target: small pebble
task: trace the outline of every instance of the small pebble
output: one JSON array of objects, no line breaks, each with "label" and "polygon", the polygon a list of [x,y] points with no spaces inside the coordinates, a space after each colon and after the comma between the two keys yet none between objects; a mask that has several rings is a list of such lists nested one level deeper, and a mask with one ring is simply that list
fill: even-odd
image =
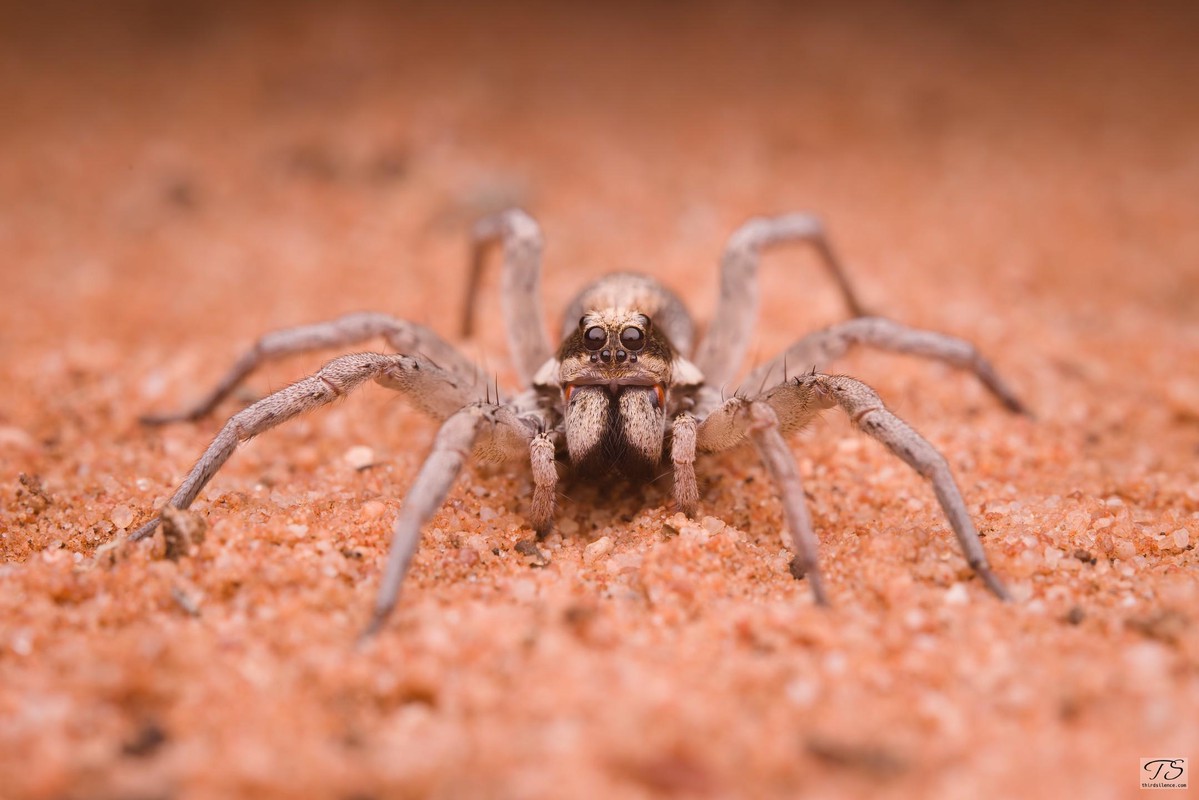
[{"label": "small pebble", "polygon": [[1144,642],[1127,647],[1122,654],[1124,663],[1138,685],[1154,685],[1162,682],[1168,670],[1171,659],[1169,650],[1163,645],[1156,642]]},{"label": "small pebble", "polygon": [[10,645],[15,654],[22,656],[27,656],[31,654],[33,650],[33,641],[32,632],[27,628],[22,628],[15,632],[10,641]]},{"label": "small pebble", "polygon": [[528,580],[517,580],[512,583],[510,587],[510,596],[520,602],[529,602],[535,599],[537,594],[537,588],[536,584]]},{"label": "small pebble", "polygon": [[376,500],[370,500],[363,504],[360,510],[360,515],[362,519],[376,519],[382,516],[386,510],[386,506],[383,502]]},{"label": "small pebble", "polygon": [[1174,532],[1172,536],[1175,546],[1180,550],[1185,549],[1189,543],[1189,535],[1187,529],[1180,528]]},{"label": "small pebble", "polygon": [[115,507],[110,516],[111,522],[118,528],[123,530],[128,528],[132,522],[134,517],[134,512],[128,505],[122,504]]},{"label": "small pebble", "polygon": [[0,446],[9,446],[28,451],[33,451],[37,446],[36,440],[25,431],[14,426],[0,426]]},{"label": "small pebble", "polygon": [[1130,560],[1138,554],[1135,546],[1132,542],[1126,540],[1122,540],[1115,543],[1114,550],[1115,556],[1122,560]]},{"label": "small pebble", "polygon": [[809,707],[820,697],[820,686],[813,679],[797,678],[788,683],[784,688],[784,693],[788,700],[799,707]]},{"label": "small pebble", "polygon": [[606,535],[588,545],[585,549],[583,557],[585,562],[590,563],[594,562],[610,553],[614,546],[611,538]]},{"label": "small pebble", "polygon": [[514,549],[519,553],[525,557],[530,566],[535,566],[539,567],[546,566],[549,562],[548,555],[540,550],[535,542],[529,539],[525,539],[517,542]]},{"label": "small pebble", "polygon": [[295,466],[303,468],[311,469],[317,466],[320,462],[320,453],[314,446],[306,445],[295,449],[293,456],[290,459]]},{"label": "small pebble", "polygon": [[176,561],[189,555],[193,547],[201,544],[205,538],[207,523],[197,512],[168,506],[162,510],[161,534],[164,544],[163,556],[169,560]]},{"label": "small pebble", "polygon": [[947,605],[963,605],[969,602],[969,598],[968,591],[963,583],[958,582],[953,584],[945,594],[944,600]]},{"label": "small pebble", "polygon": [[364,445],[356,445],[347,450],[343,457],[343,459],[348,465],[357,470],[361,470],[371,467],[375,462],[375,454],[372,448]]},{"label": "small pebble", "polygon": [[617,574],[635,572],[640,568],[643,562],[643,555],[639,553],[632,552],[628,553],[619,553],[612,556],[607,563],[607,568],[610,573]]}]

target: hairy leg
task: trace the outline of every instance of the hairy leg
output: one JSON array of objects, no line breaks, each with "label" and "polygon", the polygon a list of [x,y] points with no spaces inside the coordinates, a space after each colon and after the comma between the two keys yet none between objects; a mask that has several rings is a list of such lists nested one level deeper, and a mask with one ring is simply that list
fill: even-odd
[{"label": "hairy leg", "polygon": [[837,283],[852,315],[861,317],[865,312],[850,283],[843,266],[830,245],[821,222],[814,215],[798,213],[751,219],[731,235],[721,259],[720,292],[712,323],[693,360],[704,374],[708,385],[721,387],[733,378],[747,350],[758,309],[759,295],[757,272],[762,248],[788,242],[809,242]]},{"label": "hairy leg", "polygon": [[440,428],[430,453],[406,496],[394,529],[387,562],[380,584],[371,619],[362,634],[363,639],[371,637],[379,631],[396,604],[402,584],[419,543],[422,527],[442,505],[447,494],[473,450],[475,442],[484,427],[501,424],[496,405],[472,404],[449,417]]},{"label": "hairy leg", "polygon": [[882,317],[858,317],[804,337],[787,349],[783,354],[753,370],[741,384],[752,391],[785,377],[786,364],[800,370],[821,370],[831,361],[845,354],[852,346],[861,345],[938,360],[960,369],[969,370],[1012,412],[1028,414],[1028,410],[1001,379],[993,367],[970,342],[947,334],[915,328]]},{"label": "hairy leg", "polygon": [[[969,564],[990,591],[1002,600],[1010,600],[1010,594],[992,571],[973,523],[947,462],[933,446],[905,422],[885,408],[877,393],[868,386],[852,378],[819,374],[806,374],[774,387],[752,402],[741,398],[732,398],[705,418],[698,430],[697,444],[699,451],[717,451],[738,445],[755,433],[744,409],[750,405],[768,404],[778,422],[772,428],[782,435],[798,430],[828,408],[840,407],[858,428],[884,445],[930,483]],[[761,436],[753,439],[762,453]],[[768,447],[778,446],[766,441]]]},{"label": "hairy leg", "polygon": [[484,377],[477,367],[430,329],[380,313],[359,312],[345,315],[334,320],[284,329],[265,334],[244,354],[209,393],[192,407],[181,412],[142,416],[142,423],[157,424],[196,420],[208,414],[262,364],[291,355],[327,348],[346,347],[381,336],[400,353],[423,356],[456,376],[466,384],[485,384]]},{"label": "hairy leg", "polygon": [[527,213],[518,209],[511,209],[478,221],[473,229],[472,260],[461,331],[464,337],[472,336],[474,312],[487,251],[493,242],[502,240],[504,255],[501,285],[502,307],[511,356],[525,386],[531,385],[538,370],[553,354],[546,336],[540,301],[540,264],[543,241],[539,226]]},{"label": "hairy leg", "polygon": [[529,443],[529,452],[534,482],[534,493],[531,508],[531,524],[539,538],[543,538],[550,533],[553,527],[556,502],[556,489],[559,477],[555,461],[556,449],[550,433],[540,433]]},{"label": "hairy leg", "polygon": [[969,565],[995,595],[1005,601],[1012,599],[1006,588],[993,573],[965,503],[947,462],[938,450],[905,422],[885,408],[877,393],[867,385],[853,379],[841,376],[813,376],[800,377],[794,384],[798,391],[808,390],[821,393],[843,410],[863,432],[880,442],[932,484],[936,497],[950,523]]},{"label": "hairy leg", "polygon": [[814,599],[820,605],[828,605],[818,561],[818,542],[813,531],[805,495],[793,455],[780,432],[779,421],[772,407],[767,402],[753,402],[748,405],[749,434],[779,493],[795,554],[792,564],[792,574],[806,577],[809,581]]},{"label": "hairy leg", "polygon": [[[443,419],[471,401],[471,390],[459,386],[456,377],[425,359],[404,356],[363,353],[339,357],[327,363],[316,373],[262,399],[231,417],[190,471],[169,501],[169,505],[181,509],[187,509],[241,443],[299,415],[332,402],[371,380],[407,393],[421,409]],[[151,534],[159,525],[161,517],[157,515],[130,534],[130,540],[139,540]]]},{"label": "hairy leg", "polygon": [[697,419],[689,413],[682,413],[675,417],[672,427],[671,458],[673,467],[674,493],[677,506],[686,516],[694,518],[697,512],[699,499],[698,484],[695,471]]}]

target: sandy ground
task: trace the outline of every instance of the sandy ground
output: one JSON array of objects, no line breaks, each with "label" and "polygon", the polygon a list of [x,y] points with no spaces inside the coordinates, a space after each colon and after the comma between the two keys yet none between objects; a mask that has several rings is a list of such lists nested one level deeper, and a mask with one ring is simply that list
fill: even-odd
[{"label": "sandy ground", "polygon": [[[1140,758],[1189,757],[1199,771],[1199,225],[1199,56],[1185,4],[1124,4],[1122,12],[932,3],[811,7],[660,4],[599,11],[518,5],[501,10],[264,4],[256,10],[147,2],[102,14],[83,4],[0,10],[0,728],[0,798],[419,797],[1118,797],[1139,795]],[[1006,414],[969,376],[916,359],[856,352],[836,367],[865,379],[948,456],[993,560],[1018,600],[1001,605],[970,575],[927,485],[835,415],[795,438],[834,606],[824,611],[788,573],[780,504],[752,450],[702,460],[702,521],[678,520],[666,480],[645,488],[569,486],[544,567],[518,552],[531,486],[526,467],[468,471],[428,527],[397,615],[372,645],[353,647],[375,591],[391,525],[436,426],[377,386],[242,448],[196,504],[208,536],[177,562],[155,544],[118,544],[165,499],[229,413],[317,367],[325,352],[264,368],[210,419],[155,430],[137,417],[194,401],[261,332],[369,307],[455,333],[465,279],[465,227],[478,215],[514,202],[531,209],[546,230],[544,297],[552,319],[584,280],[616,267],[651,270],[708,318],[723,239],[751,214],[818,210],[876,312],[975,340],[1037,413],[1034,420]],[[801,247],[769,256],[756,360],[845,315],[832,286]],[[464,348],[512,386],[492,275],[479,335]]]}]

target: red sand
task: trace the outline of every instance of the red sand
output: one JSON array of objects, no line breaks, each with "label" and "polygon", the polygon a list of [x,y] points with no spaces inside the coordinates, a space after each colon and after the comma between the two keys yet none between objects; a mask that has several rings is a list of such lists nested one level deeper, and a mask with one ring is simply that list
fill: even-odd
[{"label": "red sand", "polygon": [[[1199,770],[1199,372],[1199,115],[1194,13],[1144,3],[1110,12],[928,4],[899,16],[890,4],[811,9],[669,5],[619,12],[534,6],[457,12],[375,7],[129,5],[113,16],[78,5],[0,12],[0,382],[0,796],[5,798],[402,797],[1136,796],[1141,758],[1188,756]],[[807,208],[823,214],[868,303],[880,313],[975,340],[1036,411],[1036,421],[1007,415],[969,377],[916,360],[858,352],[836,367],[865,379],[947,454],[1014,604],[996,603],[971,576],[927,487],[881,448],[834,417],[795,438],[835,607],[822,611],[787,573],[779,503],[751,450],[703,460],[703,521],[674,537],[668,485],[632,494],[571,489],[542,568],[513,549],[527,535],[528,470],[468,471],[428,530],[396,618],[370,647],[351,646],[367,617],[394,516],[436,427],[377,387],[245,446],[195,506],[211,527],[195,554],[172,563],[157,545],[105,548],[159,505],[238,403],[311,371],[328,353],[267,368],[211,420],[152,431],[137,416],[194,401],[260,332],[370,307],[454,332],[465,279],[465,225],[481,213],[514,202],[531,209],[547,233],[544,296],[552,317],[588,276],[630,266],[656,273],[707,318],[722,240],[750,214]],[[798,247],[768,257],[758,360],[841,315],[835,290]],[[494,291],[470,353],[508,374]],[[353,469],[365,445],[378,464]]]}]

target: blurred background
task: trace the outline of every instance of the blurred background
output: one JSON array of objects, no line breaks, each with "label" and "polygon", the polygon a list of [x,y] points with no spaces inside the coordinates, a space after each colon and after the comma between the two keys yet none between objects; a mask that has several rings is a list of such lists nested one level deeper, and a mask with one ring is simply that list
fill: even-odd
[{"label": "blurred background", "polygon": [[[0,15],[0,289],[6,297],[5,338],[45,343],[66,333],[92,337],[150,324],[164,297],[192,331],[155,323],[165,337],[241,334],[366,306],[414,316],[440,314],[442,292],[459,295],[464,227],[481,213],[514,203],[529,207],[548,230],[546,297],[558,309],[584,276],[615,267],[656,270],[704,312],[714,294],[714,262],[726,234],[751,214],[799,209],[821,212],[857,270],[869,298],[886,310],[911,287],[911,269],[944,292],[937,304],[984,293],[996,314],[1006,305],[1096,291],[1095,303],[1150,303],[1166,315],[1190,316],[1196,295],[1199,179],[1199,106],[1191,96],[1199,71],[1193,3],[499,3],[5,3]],[[791,306],[768,309],[816,319],[840,313],[824,276],[797,268],[798,278],[766,277]],[[255,320],[218,312],[222,306],[248,309]],[[53,298],[53,310],[10,298]],[[1061,313],[1087,314],[1072,303],[1053,305]]]}]

